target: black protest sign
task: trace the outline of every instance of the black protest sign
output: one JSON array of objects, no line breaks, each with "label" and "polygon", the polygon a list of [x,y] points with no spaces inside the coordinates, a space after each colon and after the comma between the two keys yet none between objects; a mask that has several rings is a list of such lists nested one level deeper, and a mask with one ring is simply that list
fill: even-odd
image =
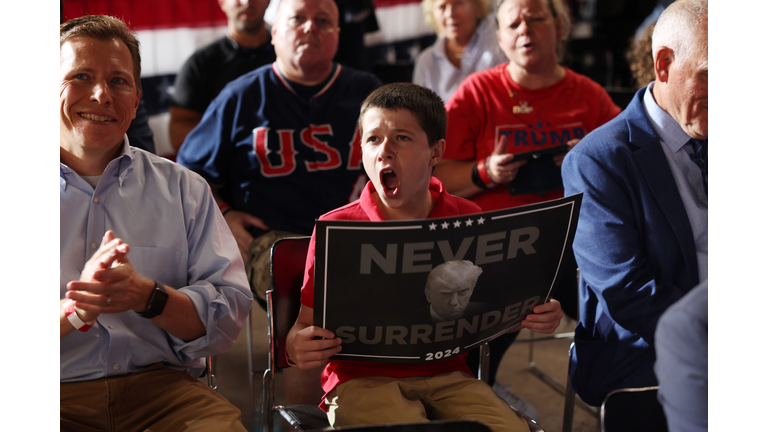
[{"label": "black protest sign", "polygon": [[511,209],[447,218],[404,221],[372,222],[350,221],[318,221],[316,231],[314,325],[329,329],[342,339],[342,351],[332,358],[344,360],[414,363],[425,363],[456,355],[519,326],[524,317],[536,306],[548,300],[554,287],[559,282],[564,252],[571,246],[576,227],[581,200],[580,194],[557,200]]}]

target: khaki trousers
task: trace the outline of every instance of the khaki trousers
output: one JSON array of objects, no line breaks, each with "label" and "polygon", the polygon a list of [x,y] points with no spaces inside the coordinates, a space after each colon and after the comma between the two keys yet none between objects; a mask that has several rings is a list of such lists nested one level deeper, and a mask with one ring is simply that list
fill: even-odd
[{"label": "khaki trousers", "polygon": [[373,424],[408,423],[427,422],[431,420],[477,420],[485,423],[495,432],[529,432],[527,422],[513,411],[506,402],[497,396],[487,384],[460,371],[433,377],[390,378],[386,377],[361,377],[346,382],[339,385],[327,395],[325,401],[329,408],[327,416],[332,427]]},{"label": "khaki trousers", "polygon": [[88,432],[93,431],[231,431],[246,432],[240,420],[241,412],[222,396],[185,372],[168,369],[159,363],[140,372],[121,376],[73,383],[60,383],[60,427],[62,431]]}]

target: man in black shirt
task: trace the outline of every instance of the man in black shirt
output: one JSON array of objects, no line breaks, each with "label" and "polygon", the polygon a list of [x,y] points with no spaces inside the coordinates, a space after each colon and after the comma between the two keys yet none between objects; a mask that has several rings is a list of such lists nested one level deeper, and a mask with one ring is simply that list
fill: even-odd
[{"label": "man in black shirt", "polygon": [[269,30],[263,19],[269,0],[218,0],[221,9],[227,15],[228,21],[227,35],[196,51],[185,63],[177,76],[170,111],[169,135],[172,146],[178,151],[188,134],[200,121],[207,107],[227,83],[242,75],[263,65],[276,61]]}]

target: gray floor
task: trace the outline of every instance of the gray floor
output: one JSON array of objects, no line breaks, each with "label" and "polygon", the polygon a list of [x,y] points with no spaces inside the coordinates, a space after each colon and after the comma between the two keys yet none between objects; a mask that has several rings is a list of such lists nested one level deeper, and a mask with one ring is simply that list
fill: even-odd
[{"label": "gray floor", "polygon": [[[511,385],[511,391],[528,401],[538,412],[542,428],[548,432],[562,432],[564,397],[554,389],[532,374],[529,367],[530,343],[516,343],[506,353],[497,376],[497,382]],[[219,392],[241,409],[244,426],[250,431],[260,431],[261,413],[255,412],[255,421],[249,417],[249,388],[248,384],[246,332],[244,328],[232,350],[215,358],[214,369]],[[537,367],[554,377],[559,383],[564,383],[567,372],[567,353],[571,340],[552,340],[534,343],[533,358]],[[261,377],[267,361],[266,313],[255,303],[252,310],[254,343],[254,382],[255,400],[258,405],[262,389]],[[573,427],[573,432],[595,432],[599,430],[599,420],[577,404],[575,409]],[[575,322],[565,317],[557,332],[570,332],[575,326]],[[524,329],[518,340],[529,339],[530,333]],[[280,396],[280,388],[278,383],[278,399]]]}]

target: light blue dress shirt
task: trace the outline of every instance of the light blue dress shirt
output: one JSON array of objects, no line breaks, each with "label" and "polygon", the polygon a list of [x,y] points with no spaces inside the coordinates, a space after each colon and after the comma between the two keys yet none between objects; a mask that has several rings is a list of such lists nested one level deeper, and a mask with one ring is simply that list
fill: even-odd
[{"label": "light blue dress shirt", "polygon": [[456,68],[446,56],[445,51],[446,36],[441,35],[433,45],[425,49],[418,57],[415,64],[413,79],[413,83],[429,88],[436,92],[445,104],[463,80],[472,73],[484,70],[508,61],[504,54],[499,48],[496,36],[496,28],[492,12],[477,28],[470,42],[465,49],[462,56],[460,69]]},{"label": "light blue dress shirt", "polygon": [[672,116],[658,106],[652,94],[652,90],[655,82],[652,82],[645,93],[643,102],[646,113],[655,131],[661,140],[662,146],[673,175],[677,188],[680,193],[692,230],[695,242],[700,281],[708,280],[708,198],[705,192],[700,168],[691,160],[688,152],[693,149],[686,149],[685,145],[691,139]]},{"label": "light blue dress shirt", "polygon": [[88,332],[74,331],[60,340],[60,382],[73,382],[133,373],[155,363],[162,363],[168,368],[186,371],[196,378],[202,373],[205,356],[226,352],[234,343],[250,310],[252,298],[238,247],[211,194],[208,184],[198,175],[175,163],[128,145],[126,136],[121,155],[109,163],[95,189],[69,167],[60,163],[60,299],[65,297],[67,282],[78,279],[87,260],[97,251],[104,233],[109,229],[131,247],[128,258],[139,274],[180,290],[190,297],[206,330],[206,336],[187,342],[171,335],[155,324],[131,311],[115,314],[101,314]]}]

